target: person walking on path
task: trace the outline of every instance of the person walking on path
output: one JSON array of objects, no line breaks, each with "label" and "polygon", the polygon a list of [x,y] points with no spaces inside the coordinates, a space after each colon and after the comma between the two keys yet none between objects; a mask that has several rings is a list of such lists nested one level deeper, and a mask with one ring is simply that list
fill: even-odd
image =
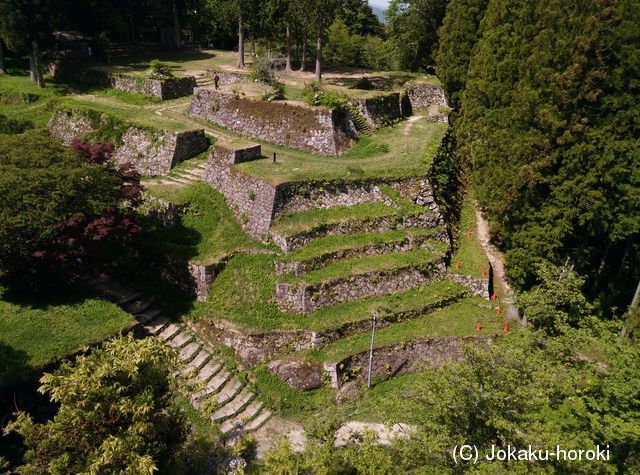
[{"label": "person walking on path", "polygon": [[219,84],[220,78],[217,72],[214,75],[213,79],[215,88],[217,91],[219,88]]}]

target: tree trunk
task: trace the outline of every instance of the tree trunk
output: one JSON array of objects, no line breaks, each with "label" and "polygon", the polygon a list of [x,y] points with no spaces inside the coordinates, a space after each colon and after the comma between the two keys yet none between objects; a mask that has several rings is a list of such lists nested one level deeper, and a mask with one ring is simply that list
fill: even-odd
[{"label": "tree trunk", "polygon": [[174,34],[174,42],[176,47],[179,48],[181,47],[181,42],[180,27],[178,14],[177,5],[175,1],[173,3],[173,12]]},{"label": "tree trunk", "polygon": [[291,61],[291,30],[289,21],[287,21],[286,24],[286,42],[287,54],[285,71],[286,73],[290,73],[292,72]]},{"label": "tree trunk", "polygon": [[5,58],[4,53],[4,45],[2,40],[0,38],[0,75],[5,74],[6,74]]},{"label": "tree trunk", "polygon": [[242,14],[240,14],[239,17],[238,40],[238,60],[237,69],[245,69],[244,54],[244,28]]},{"label": "tree trunk", "polygon": [[303,38],[302,49],[302,53],[300,69],[301,72],[304,72],[306,68],[306,64],[307,44],[307,38],[305,37]]},{"label": "tree trunk", "polygon": [[44,88],[44,79],[43,74],[38,45],[36,41],[33,41],[32,44],[33,72],[37,83],[39,88]]},{"label": "tree trunk", "polygon": [[317,42],[316,47],[316,55],[315,78],[316,82],[320,82],[322,78],[322,50],[323,46],[322,37],[322,33],[320,28],[318,28]]},{"label": "tree trunk", "polygon": [[29,55],[29,67],[30,79],[32,82],[36,82],[37,78],[36,77],[36,68],[34,59],[33,55]]},{"label": "tree trunk", "polygon": [[254,32],[250,30],[250,34],[251,52],[251,56],[255,58],[257,54],[256,51],[257,51],[256,47],[255,36],[253,33]]}]

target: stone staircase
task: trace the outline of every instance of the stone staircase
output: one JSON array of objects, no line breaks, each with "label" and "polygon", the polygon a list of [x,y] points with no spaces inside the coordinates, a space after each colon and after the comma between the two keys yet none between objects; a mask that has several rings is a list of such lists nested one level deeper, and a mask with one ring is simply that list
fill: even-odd
[{"label": "stone staircase", "polygon": [[[245,379],[235,374],[219,359],[208,345],[202,341],[198,337],[187,325],[173,322],[155,305],[151,299],[138,292],[134,292],[104,277],[98,277],[87,282],[89,286],[100,292],[104,297],[116,304],[132,315],[139,324],[145,336],[154,336],[163,340],[176,351],[182,364],[180,372],[189,382],[185,388],[191,403],[196,409],[200,409],[207,399],[214,398],[216,409],[210,417],[212,422],[219,425],[221,432],[229,439],[241,434],[256,431],[273,415],[245,383]],[[195,386],[204,388],[195,391]]]},{"label": "stone staircase", "polygon": [[196,81],[197,87],[202,87],[213,86],[214,83],[212,78],[210,76],[204,75],[202,76],[198,76],[196,77]]},{"label": "stone staircase", "polygon": [[358,108],[350,104],[347,107],[349,111],[350,117],[357,131],[361,135],[372,135],[373,130],[366,119],[358,109]]},{"label": "stone staircase", "polygon": [[180,170],[174,170],[169,175],[162,177],[162,179],[158,181],[158,184],[163,185],[182,186],[186,186],[203,180],[205,171],[205,164],[199,164],[191,168]]}]

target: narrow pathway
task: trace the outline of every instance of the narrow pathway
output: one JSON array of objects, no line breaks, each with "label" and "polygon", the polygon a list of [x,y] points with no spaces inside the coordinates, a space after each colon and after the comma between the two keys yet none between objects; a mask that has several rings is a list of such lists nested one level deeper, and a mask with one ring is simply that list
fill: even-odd
[{"label": "narrow pathway", "polygon": [[411,129],[416,122],[425,117],[426,116],[420,115],[412,115],[412,116],[408,118],[406,122],[402,132],[404,136],[408,136],[410,132]]},{"label": "narrow pathway", "polygon": [[504,290],[506,299],[512,300],[513,296],[512,290],[509,285],[504,266],[504,256],[495,246],[490,243],[490,235],[488,222],[487,222],[479,208],[477,202],[474,201],[473,205],[475,209],[478,232],[478,240],[484,250],[493,269],[494,276],[499,282],[501,286]]}]

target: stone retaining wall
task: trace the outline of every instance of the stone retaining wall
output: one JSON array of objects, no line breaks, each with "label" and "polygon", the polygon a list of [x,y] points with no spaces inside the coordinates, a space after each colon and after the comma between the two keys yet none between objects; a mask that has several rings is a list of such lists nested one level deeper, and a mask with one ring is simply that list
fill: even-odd
[{"label": "stone retaining wall", "polygon": [[420,248],[427,248],[435,251],[432,245],[429,244],[428,240],[437,240],[445,243],[448,238],[446,230],[442,229],[426,234],[405,237],[399,240],[372,244],[362,247],[343,249],[321,255],[307,260],[295,262],[275,262],[275,271],[277,275],[283,275],[290,274],[299,275],[325,266],[334,262],[359,256],[370,256],[391,253],[404,252],[416,250]]},{"label": "stone retaining wall", "polygon": [[400,119],[404,116],[402,108],[401,97],[401,93],[389,93],[387,94],[378,96],[371,98],[359,99],[355,98],[348,101],[351,105],[355,106],[358,110],[371,126],[376,127],[380,127],[385,125],[392,121]]},{"label": "stone retaining wall", "polygon": [[442,87],[425,83],[415,83],[411,82],[407,84],[407,92],[413,109],[428,110],[433,105],[447,107],[449,106],[445,93]]},{"label": "stone retaining wall", "polygon": [[442,259],[438,259],[432,262],[385,271],[377,271],[335,279],[315,284],[297,283],[298,284],[276,283],[275,301],[280,311],[289,312],[311,312],[323,307],[335,305],[342,302],[358,300],[375,296],[387,295],[404,291],[427,284],[439,278],[446,268]]},{"label": "stone retaining wall", "polygon": [[207,70],[207,74],[212,81],[217,72],[220,80],[219,85],[231,85],[239,83],[248,80],[248,77],[242,74],[223,71]]},{"label": "stone retaining wall", "polygon": [[273,215],[273,209],[275,200],[276,188],[268,182],[258,179],[243,173],[231,165],[228,161],[235,158],[235,153],[227,153],[218,147],[211,152],[205,169],[204,180],[225,196],[227,204],[244,230],[253,236],[265,239],[270,227]]},{"label": "stone retaining wall", "polygon": [[[197,130],[182,132],[176,132],[151,129],[132,125],[125,127],[120,143],[116,145],[112,159],[119,164],[129,163],[141,174],[147,176],[165,175],[179,162],[200,154],[208,148],[209,144],[203,130]],[[92,119],[89,114],[78,111],[61,111],[56,112],[49,121],[48,128],[52,136],[62,140],[67,146],[75,139],[81,139],[88,134],[97,131],[107,120],[107,115],[101,115],[99,120]]]},{"label": "stone retaining wall", "polygon": [[242,98],[204,88],[196,88],[187,114],[206,120],[249,137],[315,153],[329,155],[342,155],[356,142],[357,133],[347,113],[332,110],[295,106],[287,103],[273,102]]},{"label": "stone retaining wall", "polygon": [[205,264],[194,262],[188,262],[188,268],[191,278],[192,292],[198,301],[204,302],[208,299],[210,285],[218,274],[223,270],[226,264],[233,255],[228,255],[211,264]]},{"label": "stone retaining wall", "polygon": [[324,224],[313,229],[292,234],[286,236],[274,233],[272,236],[274,243],[280,247],[285,253],[289,253],[301,248],[313,241],[324,236],[364,233],[384,232],[396,229],[419,228],[432,228],[440,226],[443,224],[441,215],[434,213],[420,213],[418,214],[402,216],[396,215],[373,218],[362,220],[354,220],[338,223]]},{"label": "stone retaining wall", "polygon": [[[466,344],[489,345],[494,341],[495,337],[487,336],[470,336],[466,337],[437,337],[421,338],[376,348],[373,351],[372,378],[377,379],[386,378],[419,371],[429,367],[436,367],[452,361],[461,361],[464,357],[463,351]],[[354,381],[358,384],[366,382],[369,357],[368,350],[347,357],[340,361],[333,363],[325,363],[324,366],[332,382],[332,386],[337,389],[347,381]]]},{"label": "stone retaining wall", "polygon": [[194,77],[171,78],[165,79],[157,79],[145,78],[120,74],[115,74],[110,77],[111,87],[131,93],[139,93],[159,98],[163,100],[173,99],[192,95],[193,91],[196,86],[196,81]]},{"label": "stone retaining wall", "polygon": [[490,299],[489,290],[489,278],[480,278],[448,272],[446,275],[447,278],[468,288],[472,295],[487,299]]}]

